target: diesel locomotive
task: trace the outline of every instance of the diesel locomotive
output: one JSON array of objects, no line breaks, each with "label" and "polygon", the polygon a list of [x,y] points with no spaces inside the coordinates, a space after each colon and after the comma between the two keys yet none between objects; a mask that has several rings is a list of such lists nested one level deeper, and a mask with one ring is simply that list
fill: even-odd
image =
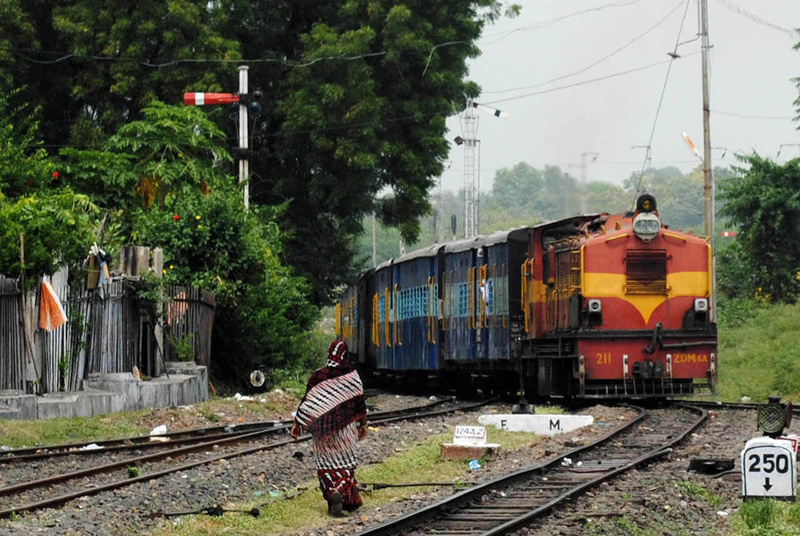
[{"label": "diesel locomotive", "polygon": [[390,383],[450,387],[466,392],[525,393],[528,397],[641,398],[714,393],[717,377],[717,333],[712,300],[712,251],[707,239],[662,225],[654,197],[647,194],[638,197],[634,213],[584,215],[428,247],[391,259],[366,272],[341,293],[336,309],[336,331],[347,343],[364,376]]}]

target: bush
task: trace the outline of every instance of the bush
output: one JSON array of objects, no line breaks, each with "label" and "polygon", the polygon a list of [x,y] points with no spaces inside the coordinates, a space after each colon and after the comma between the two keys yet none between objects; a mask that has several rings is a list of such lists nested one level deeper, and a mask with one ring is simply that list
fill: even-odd
[{"label": "bush", "polygon": [[241,195],[236,187],[214,189],[207,196],[199,192],[185,193],[167,198],[164,211],[154,206],[150,210],[140,209],[134,215],[135,236],[138,241],[164,250],[164,284],[190,285],[215,293],[217,302],[212,343],[212,366],[216,375],[226,380],[243,381],[254,368],[292,367],[301,357],[296,348],[304,333],[317,318],[317,310],[308,302],[308,286],[280,261],[282,235],[274,221],[274,211],[254,208],[248,211],[244,208]]}]

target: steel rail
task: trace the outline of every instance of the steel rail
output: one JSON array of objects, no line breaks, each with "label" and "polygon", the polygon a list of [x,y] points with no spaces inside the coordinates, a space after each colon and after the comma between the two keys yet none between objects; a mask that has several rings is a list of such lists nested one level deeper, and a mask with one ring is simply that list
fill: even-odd
[{"label": "steel rail", "polygon": [[[590,444],[561,454],[549,461],[524,468],[515,472],[457,493],[433,504],[372,528],[360,532],[355,536],[374,536],[392,534],[401,534],[405,531],[417,528],[434,519],[444,517],[451,512],[465,507],[498,487],[523,482],[538,473],[543,473],[562,460],[593,449],[632,427],[646,417],[645,410],[639,408],[640,413],[633,420]],[[582,482],[575,481],[562,493],[533,509],[480,533],[473,529],[471,533],[482,536],[497,536],[519,528],[552,509],[560,503],[628,470],[670,452],[672,447],[681,441],[705,421],[708,414],[704,409],[688,406],[683,406],[700,414],[699,418],[694,421],[680,434],[664,445],[660,445],[656,448],[619,467],[606,472],[598,477]]]},{"label": "steel rail", "polygon": [[[225,433],[195,436],[166,441],[152,440],[147,442],[130,444],[103,446],[95,449],[81,450],[55,450],[36,453],[5,457],[0,457],[0,465],[4,464],[19,463],[74,455],[79,456],[85,456],[124,451],[174,447],[180,445],[188,445],[194,443],[237,437],[249,433],[245,430]],[[271,425],[272,428],[285,427],[288,423],[276,422]],[[257,430],[269,430],[268,423],[265,423],[264,427]]]},{"label": "steel rail", "polygon": [[[278,432],[289,428],[289,423],[253,431],[204,442],[189,446],[181,447],[160,452],[122,460],[85,469],[0,488],[0,496],[7,495],[69,480],[107,472],[116,469],[137,465],[144,462],[153,461],[178,456],[221,445],[255,439],[261,436]],[[404,415],[410,411],[419,411],[420,407],[425,408],[438,405],[442,402],[437,401],[436,403],[410,408],[404,408],[395,412],[382,412],[392,415],[386,422],[392,422],[405,419]],[[430,416],[438,415],[447,409],[429,413]],[[400,416],[393,416],[399,412]]]},{"label": "steel rail", "polygon": [[[498,536],[506,534],[523,526],[545,513],[564,501],[578,495],[591,488],[596,486],[605,481],[617,477],[633,468],[651,461],[672,452],[674,446],[683,441],[686,436],[698,428],[708,418],[708,412],[701,408],[692,408],[699,410],[700,416],[682,433],[666,444],[643,455],[627,464],[601,475],[596,478],[574,487],[547,503],[529,512],[481,534],[480,536]],[[692,406],[681,405],[688,409]]]},{"label": "steel rail", "polygon": [[372,528],[360,532],[355,536],[375,536],[389,534],[397,534],[404,530],[417,526],[428,520],[436,517],[441,513],[458,508],[488,492],[499,483],[510,483],[523,480],[535,473],[550,467],[566,457],[570,457],[593,448],[613,438],[638,423],[645,418],[646,412],[638,407],[640,413],[630,421],[620,426],[593,442],[583,447],[577,447],[547,461],[522,468],[514,472],[464,490],[414,512],[409,513]]},{"label": "steel rail", "polygon": [[[72,455],[82,456],[129,450],[142,450],[202,442],[233,437],[252,431],[271,429],[291,424],[292,420],[281,420],[279,421],[258,421],[186,430],[158,436],[137,436],[125,438],[37,447],[30,447],[0,451],[0,464],[15,463]],[[388,413],[400,415],[426,408],[434,407],[454,400],[454,397],[445,397],[430,403],[389,412],[384,411],[368,413],[369,417],[377,417]],[[94,444],[101,448],[87,450],[79,450]],[[153,440],[153,437],[167,437],[168,441]],[[225,433],[212,433],[221,431]]]},{"label": "steel rail", "polygon": [[695,406],[704,408],[717,409],[755,410],[757,410],[764,404],[752,403],[730,402],[723,402],[703,400],[691,400],[669,399],[665,399],[665,402],[676,404],[689,404]]},{"label": "steel rail", "polygon": [[[300,441],[308,441],[312,435],[306,434],[297,439],[283,440],[268,444],[248,448],[229,453],[218,455],[148,474],[117,481],[91,488],[58,496],[33,503],[18,505],[0,510],[0,518],[8,517],[12,515],[41,509],[47,507],[60,505],[77,498],[123,487],[136,483],[156,479],[174,473],[226,459],[234,458],[273,449]],[[37,487],[105,471],[109,469],[132,465],[132,463],[156,457],[174,456],[179,450],[183,453],[201,449],[200,444],[164,453],[126,460],[104,466],[104,471],[99,471],[95,468],[8,487],[0,489],[0,495],[23,491]],[[468,411],[492,403],[493,399],[483,402],[434,411],[420,411],[420,408],[439,405],[443,400],[427,405],[380,413],[385,416],[372,420],[372,424],[385,424],[402,420],[431,417],[458,411]],[[289,424],[267,430],[258,431],[225,440],[227,442],[243,439],[287,429]],[[202,448],[219,444],[223,441],[204,443]]]},{"label": "steel rail", "polygon": [[253,422],[198,428],[169,433],[158,436],[143,435],[112,439],[90,441],[31,447],[25,447],[0,451],[0,463],[25,455],[34,454],[43,454],[47,451],[67,451],[71,454],[77,454],[81,452],[95,453],[97,450],[87,451],[81,451],[77,449],[94,444],[103,447],[107,450],[111,447],[140,442],[141,446],[149,443],[152,437],[164,437],[169,439],[171,443],[187,438],[203,437],[207,434],[229,430],[235,431],[240,430],[245,431],[255,428],[273,426],[277,423],[284,424],[291,421],[253,421]]}]

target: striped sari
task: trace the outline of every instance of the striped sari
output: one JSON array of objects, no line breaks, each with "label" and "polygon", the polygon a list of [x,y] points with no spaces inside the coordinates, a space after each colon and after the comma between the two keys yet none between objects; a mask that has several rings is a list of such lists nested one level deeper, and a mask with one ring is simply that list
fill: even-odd
[{"label": "striped sari", "polygon": [[313,373],[309,380],[307,390],[297,410],[296,421],[301,427],[312,434],[317,472],[323,497],[330,503],[332,492],[340,491],[343,509],[350,511],[357,509],[362,503],[357,487],[355,472],[358,460],[356,446],[358,439],[358,422],[366,417],[366,408],[363,393],[363,386],[357,371],[344,361],[339,362],[329,358],[327,366]]}]

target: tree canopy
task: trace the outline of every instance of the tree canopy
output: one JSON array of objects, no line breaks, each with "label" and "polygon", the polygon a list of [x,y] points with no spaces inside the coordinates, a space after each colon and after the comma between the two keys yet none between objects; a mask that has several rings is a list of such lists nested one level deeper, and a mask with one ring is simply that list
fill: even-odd
[{"label": "tree canopy", "polygon": [[795,302],[800,294],[800,247],[794,238],[800,234],[800,191],[797,187],[800,182],[800,159],[791,160],[782,166],[769,159],[755,154],[740,159],[749,167],[736,168],[738,174],[721,183],[722,196],[725,202],[720,214],[730,218],[731,223],[738,227],[737,241],[740,246],[733,252],[738,260],[736,265],[742,269],[738,278],[741,293],[752,296],[757,293],[775,302]]},{"label": "tree canopy", "polygon": [[[316,302],[326,302],[334,285],[345,281],[363,216],[375,212],[382,223],[398,228],[409,243],[419,235],[418,218],[430,211],[428,193],[448,153],[445,119],[460,108],[464,95],[477,96],[480,88],[467,80],[467,60],[480,54],[476,42],[486,24],[504,14],[501,0],[403,0],[352,0],[285,2],[230,0],[186,0],[127,2],[118,0],[34,1],[8,0],[0,5],[0,23],[9,36],[1,43],[2,85],[25,88],[22,97],[39,109],[40,133],[47,147],[67,146],[104,152],[110,137],[125,123],[143,119],[143,111],[153,99],[178,104],[184,91],[237,92],[236,68],[241,58],[249,64],[250,90],[260,88],[265,94],[260,113],[250,117],[251,200],[254,204],[285,207],[278,218],[287,235],[284,256],[313,285]],[[236,129],[234,109],[223,106],[206,111],[234,146]],[[125,167],[119,157],[103,164]],[[377,194],[386,189],[392,194],[378,199]],[[513,15],[519,7],[511,5],[506,12]]]}]

